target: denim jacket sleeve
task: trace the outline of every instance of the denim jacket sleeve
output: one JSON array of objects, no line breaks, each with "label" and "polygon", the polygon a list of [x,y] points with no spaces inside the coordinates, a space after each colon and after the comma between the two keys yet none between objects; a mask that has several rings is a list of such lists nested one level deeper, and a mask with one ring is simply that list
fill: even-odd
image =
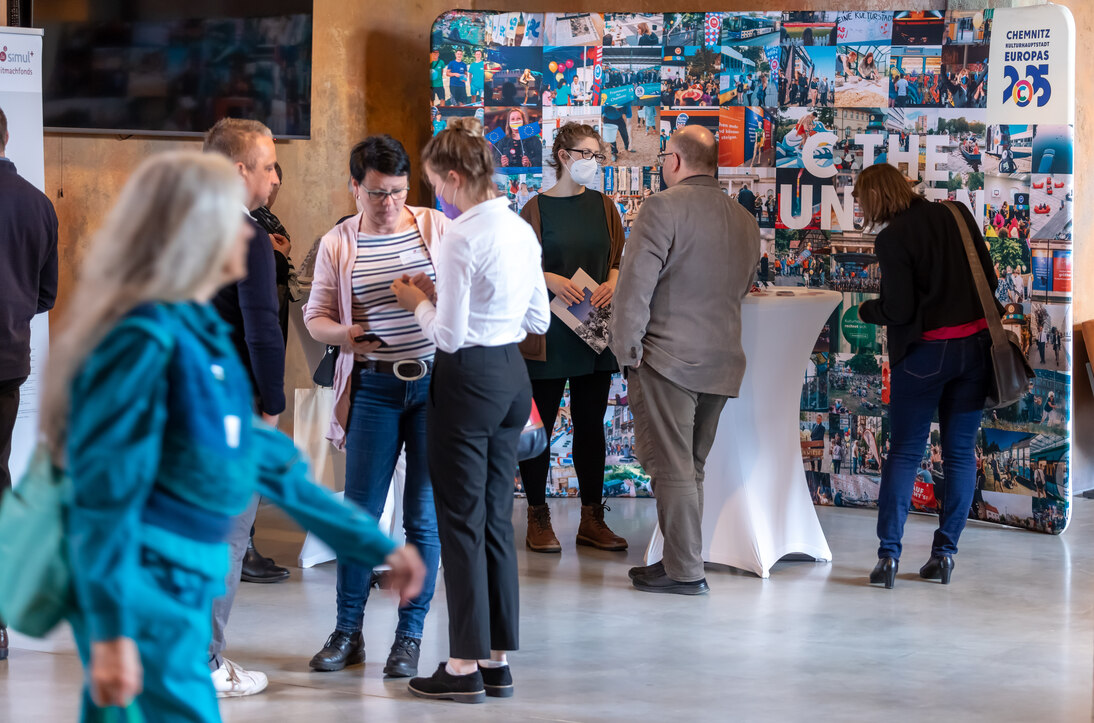
[{"label": "denim jacket sleeve", "polygon": [[68,467],[73,483],[73,497],[68,512],[68,549],[78,604],[87,621],[92,642],[136,635],[128,612],[131,582],[140,564],[138,557],[140,514],[156,480],[166,416],[167,368],[171,349],[171,340],[141,320],[128,319],[120,323],[88,357],[73,385],[67,444]]},{"label": "denim jacket sleeve", "polygon": [[340,560],[355,562],[371,568],[379,564],[396,548],[395,543],[379,529],[377,521],[358,507],[349,502],[339,502],[329,491],[311,482],[306,460],[286,436],[255,418],[254,423],[253,449],[257,466],[257,493],[267,497],[284,510],[304,529],[312,532],[335,551]]}]

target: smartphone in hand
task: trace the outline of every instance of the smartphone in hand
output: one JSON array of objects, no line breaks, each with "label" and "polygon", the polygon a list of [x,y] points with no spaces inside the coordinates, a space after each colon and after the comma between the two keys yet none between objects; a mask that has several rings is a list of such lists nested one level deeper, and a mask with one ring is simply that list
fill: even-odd
[{"label": "smartphone in hand", "polygon": [[354,338],[354,343],[372,343],[379,342],[381,347],[387,346],[386,342],[376,334],[370,333],[366,333]]}]

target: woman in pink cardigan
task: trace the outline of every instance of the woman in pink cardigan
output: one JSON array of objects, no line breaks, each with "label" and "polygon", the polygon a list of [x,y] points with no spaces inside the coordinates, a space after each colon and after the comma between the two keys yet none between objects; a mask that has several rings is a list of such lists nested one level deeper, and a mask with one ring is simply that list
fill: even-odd
[{"label": "woman in pink cardigan", "polygon": [[[400,610],[396,637],[383,672],[390,677],[416,676],[424,620],[433,595],[439,560],[437,525],[426,451],[426,405],[435,347],[422,333],[413,315],[400,309],[390,288],[396,279],[411,280],[432,297],[434,274],[431,247],[446,229],[449,220],[435,210],[406,206],[411,164],[401,143],[388,136],[373,136],[359,143],[350,154],[351,187],[362,212],[340,223],[321,239],[310,297],[304,312],[305,324],[314,340],[341,348],[334,376],[335,406],[327,439],[347,453],[345,495],[378,519],[381,515],[398,457],[405,447],[407,461],[403,516],[407,542],[417,547],[428,570],[421,594]],[[333,671],[364,662],[365,654],[361,630],[372,570],[340,559],[337,570],[337,620],[335,630],[309,664],[317,671]]]}]

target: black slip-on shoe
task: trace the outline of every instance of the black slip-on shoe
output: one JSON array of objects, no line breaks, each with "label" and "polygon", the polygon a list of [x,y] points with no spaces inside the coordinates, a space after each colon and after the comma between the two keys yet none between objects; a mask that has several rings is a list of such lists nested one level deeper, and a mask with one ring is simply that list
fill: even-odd
[{"label": "black slip-on shoe", "polygon": [[337,630],[328,637],[324,647],[310,660],[310,666],[313,670],[321,672],[330,672],[342,670],[349,665],[359,664],[365,662],[365,652],[362,633],[358,631],[352,634]]},{"label": "black slip-on shoe", "polygon": [[487,668],[480,665],[479,670],[482,677],[486,695],[490,697],[505,698],[514,696],[514,686],[510,668],[508,665],[498,668]]},{"label": "black slip-on shoe", "polygon": [[673,580],[663,573],[657,574],[641,574],[632,579],[632,585],[637,589],[644,592],[689,595],[701,595],[710,591],[705,578],[692,582],[681,582]]},{"label": "black slip-on shoe", "polygon": [[456,676],[450,675],[446,669],[446,663],[440,663],[436,672],[431,677],[425,678],[421,677],[413,678],[409,683],[408,688],[412,695],[420,698],[440,700],[452,700],[456,702],[473,704],[484,702],[486,695],[482,676],[479,669],[468,675]]},{"label": "black slip-on shoe", "polygon": [[659,561],[647,566],[639,566],[630,568],[628,572],[629,578],[633,581],[636,577],[644,575],[660,575],[665,574],[663,561]]},{"label": "black slip-on shoe", "polygon": [[394,642],[383,671],[384,676],[395,678],[404,678],[416,676],[418,672],[418,664],[420,653],[420,639],[399,635]]}]

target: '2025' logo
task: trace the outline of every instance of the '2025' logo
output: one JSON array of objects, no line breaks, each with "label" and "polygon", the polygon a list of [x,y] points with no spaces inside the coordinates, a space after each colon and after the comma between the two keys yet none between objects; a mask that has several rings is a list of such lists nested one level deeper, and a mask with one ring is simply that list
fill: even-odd
[{"label": "'2025' logo", "polygon": [[1007,81],[1006,87],[1003,93],[1003,103],[1013,100],[1018,107],[1025,108],[1036,99],[1036,107],[1042,107],[1047,104],[1051,96],[1051,85],[1048,80],[1048,65],[1025,65],[1025,78],[1021,78],[1016,67],[1010,65],[1004,66],[1004,74]]}]

